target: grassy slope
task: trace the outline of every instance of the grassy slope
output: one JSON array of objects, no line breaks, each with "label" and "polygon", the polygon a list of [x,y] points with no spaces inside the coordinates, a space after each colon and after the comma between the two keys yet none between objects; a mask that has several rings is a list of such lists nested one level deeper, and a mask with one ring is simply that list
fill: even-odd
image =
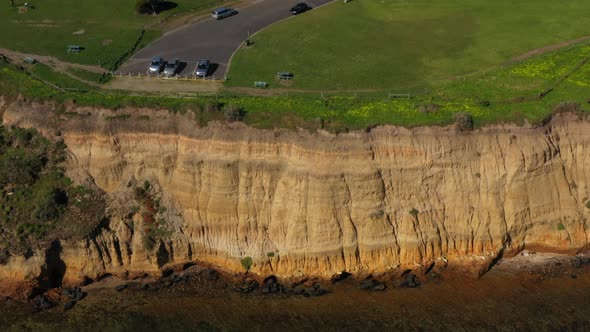
[{"label": "grassy slope", "polygon": [[304,14],[276,25],[254,36],[254,47],[240,49],[233,60],[228,86],[251,86],[253,81],[267,81],[278,87],[273,75],[278,71],[292,71],[295,75],[292,88],[327,90],[342,89],[386,89],[399,92],[436,86],[448,78],[473,72],[503,63],[511,58],[537,48],[588,35],[587,27],[590,22],[590,2],[581,0],[569,0],[557,2],[548,0],[514,2],[506,0],[488,1],[459,0],[425,1],[388,0],[384,1],[354,1],[345,5],[340,1]]},{"label": "grassy slope", "polygon": [[[134,10],[135,0],[76,1],[72,0],[46,0],[33,3],[36,8],[20,14],[18,9],[10,7],[10,2],[1,3],[0,18],[0,46],[18,51],[38,54],[55,56],[65,61],[96,65],[100,62],[103,67],[107,67],[132,46],[139,35],[139,31],[144,25],[156,22],[171,13],[184,11],[219,2],[218,0],[176,0],[178,7],[157,16],[135,14]],[[81,45],[87,49],[77,55],[65,53],[66,47],[71,44]],[[158,31],[148,31],[144,37],[144,44],[160,35]],[[85,34],[75,35],[73,33],[80,30],[85,30]],[[16,1],[17,5],[23,4]]]}]

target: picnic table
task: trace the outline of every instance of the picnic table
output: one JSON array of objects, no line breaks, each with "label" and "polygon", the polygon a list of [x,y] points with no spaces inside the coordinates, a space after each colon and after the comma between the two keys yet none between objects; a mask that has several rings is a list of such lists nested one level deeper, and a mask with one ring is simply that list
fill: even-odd
[{"label": "picnic table", "polygon": [[277,72],[277,78],[280,80],[289,80],[293,78],[293,74],[289,72]]},{"label": "picnic table", "polygon": [[31,64],[35,64],[37,61],[34,59],[30,57],[25,57],[24,60],[24,62]]},{"label": "picnic table", "polygon": [[67,52],[70,53],[79,53],[81,51],[82,47],[79,45],[69,45],[67,48]]},{"label": "picnic table", "polygon": [[265,88],[269,85],[268,84],[267,82],[258,81],[254,82],[254,84],[255,87]]}]

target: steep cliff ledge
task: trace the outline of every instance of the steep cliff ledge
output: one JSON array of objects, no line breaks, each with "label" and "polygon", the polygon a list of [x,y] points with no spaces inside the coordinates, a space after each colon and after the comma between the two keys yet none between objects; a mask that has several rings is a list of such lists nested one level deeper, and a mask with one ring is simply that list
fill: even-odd
[{"label": "steep cliff ledge", "polygon": [[[577,253],[588,245],[587,229],[590,171],[590,121],[571,115],[558,115],[542,128],[498,126],[467,133],[456,132],[455,128],[417,128],[379,127],[370,131],[340,134],[256,130],[240,124],[213,124],[200,129],[191,116],[151,110],[133,109],[115,111],[71,106],[57,113],[50,106],[17,101],[9,104],[4,113],[4,124],[35,128],[51,137],[59,132],[70,152],[68,167],[70,176],[81,181],[91,180],[111,197],[110,223],[100,232],[80,241],[61,240],[59,258],[65,264],[64,283],[108,273],[124,274],[157,273],[169,265],[199,260],[217,264],[231,271],[242,271],[241,258],[252,257],[252,271],[286,277],[307,275],[330,276],[341,271],[363,274],[384,272],[395,268],[423,266],[439,261],[480,270],[501,256],[527,249]],[[146,244],[145,215],[133,210],[126,192],[148,180],[165,209],[161,214],[166,226],[151,246]],[[22,279],[39,274],[46,259],[40,251],[30,258],[14,257],[0,267],[0,279]]]}]

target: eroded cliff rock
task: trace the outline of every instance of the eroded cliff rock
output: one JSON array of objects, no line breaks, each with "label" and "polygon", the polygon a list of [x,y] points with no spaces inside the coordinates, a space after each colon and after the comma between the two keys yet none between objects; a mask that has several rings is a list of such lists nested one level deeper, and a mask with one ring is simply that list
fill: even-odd
[{"label": "eroded cliff rock", "polygon": [[[73,282],[83,277],[109,273],[125,274],[156,273],[168,265],[200,260],[215,263],[231,271],[241,271],[240,258],[253,257],[252,271],[287,277],[305,275],[330,276],[340,271],[364,274],[385,271],[398,267],[413,267],[440,261],[481,269],[500,255],[513,254],[524,248],[575,253],[587,246],[587,226],[590,171],[590,121],[571,115],[558,115],[545,126],[537,128],[498,126],[460,134],[453,127],[407,129],[388,126],[375,128],[368,133],[332,134],[253,129],[242,125],[212,124],[202,129],[187,115],[170,114],[165,111],[135,110],[114,111],[70,106],[66,114],[56,114],[49,106],[26,103],[21,100],[6,107],[3,123],[35,128],[51,136],[59,129],[70,152],[69,175],[82,181],[90,179],[113,198],[110,225],[93,237],[72,243],[61,241],[61,258],[67,267],[64,280]],[[140,216],[125,218],[125,199],[116,196],[129,188],[130,181],[140,183],[146,180],[156,185],[167,207],[168,233],[150,249],[145,246]],[[0,280],[25,273],[9,266],[23,264],[25,258],[13,256],[8,264],[0,265]],[[37,253],[28,260],[43,261]]]}]

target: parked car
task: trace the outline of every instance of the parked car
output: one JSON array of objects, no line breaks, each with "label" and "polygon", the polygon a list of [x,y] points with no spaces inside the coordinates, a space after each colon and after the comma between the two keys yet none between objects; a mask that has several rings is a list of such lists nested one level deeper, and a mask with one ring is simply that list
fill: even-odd
[{"label": "parked car", "polygon": [[199,59],[197,63],[197,66],[195,70],[195,76],[197,77],[206,78],[209,73],[211,65],[209,60],[207,59]]},{"label": "parked car", "polygon": [[302,2],[297,4],[293,7],[291,8],[290,13],[294,15],[296,15],[307,11],[311,9],[311,7],[307,5],[308,4]]},{"label": "parked car", "polygon": [[148,69],[148,72],[153,73],[158,73],[162,70],[164,63],[163,59],[160,57],[154,57],[153,59],[152,57],[151,63]]},{"label": "parked car", "polygon": [[234,15],[239,13],[235,10],[235,9],[223,7],[222,7],[212,11],[212,17],[217,20],[225,18]]},{"label": "parked car", "polygon": [[175,75],[177,73],[180,63],[181,62],[177,59],[174,59],[166,64],[164,70],[164,74],[166,77],[170,77]]}]

